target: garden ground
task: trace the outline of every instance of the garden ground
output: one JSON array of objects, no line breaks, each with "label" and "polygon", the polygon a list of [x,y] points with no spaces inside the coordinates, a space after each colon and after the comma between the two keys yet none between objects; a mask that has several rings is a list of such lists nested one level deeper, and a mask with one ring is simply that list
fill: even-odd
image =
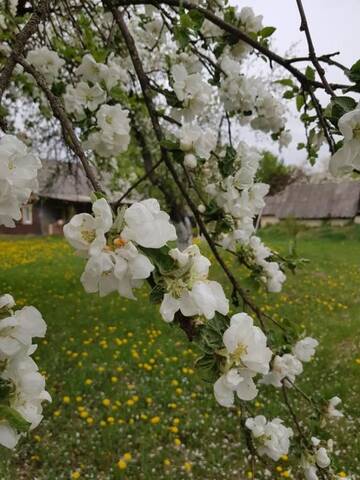
[{"label": "garden ground", "polygon": [[[239,409],[227,410],[217,405],[213,398],[211,385],[204,384],[193,369],[197,353],[181,332],[161,320],[157,308],[148,304],[146,290],[142,291],[137,302],[128,301],[113,295],[103,299],[84,293],[79,280],[84,263],[60,238],[25,238],[1,237],[0,242],[0,292],[12,292],[19,306],[32,304],[41,311],[48,324],[47,338],[39,342],[36,360],[46,374],[48,387],[54,402],[45,408],[43,424],[21,442],[15,454],[1,450],[0,478],[4,480],[119,479],[188,479],[214,480],[250,478],[249,466],[244,455],[245,447],[239,428]],[[298,254],[310,260],[294,277],[291,273],[282,294],[257,293],[263,309],[279,321],[292,321],[308,334],[319,339],[320,345],[315,360],[307,366],[298,384],[305,392],[312,393],[316,390],[326,399],[336,394],[343,399],[346,418],[329,427],[335,441],[333,469],[342,476],[352,473],[353,479],[360,478],[359,400],[360,396],[360,228],[353,226],[341,230],[319,229],[299,234]],[[255,413],[271,417],[281,413],[281,395],[270,386],[266,396],[261,393],[253,404]],[[269,478],[304,478],[295,474],[292,453],[269,467]],[[274,228],[263,232],[266,242],[285,254],[289,243],[285,230]],[[306,421],[311,422],[306,403],[291,390],[291,399]],[[213,275],[219,278],[221,274],[214,268]]]}]

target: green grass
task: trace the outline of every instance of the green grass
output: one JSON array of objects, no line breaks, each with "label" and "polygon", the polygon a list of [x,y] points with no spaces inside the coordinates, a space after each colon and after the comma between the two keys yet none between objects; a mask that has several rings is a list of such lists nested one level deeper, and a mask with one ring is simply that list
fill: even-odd
[{"label": "green grass", "polygon": [[[44,422],[29,437],[22,440],[15,454],[1,450],[0,479],[53,480],[70,479],[73,472],[80,472],[80,478],[101,480],[124,479],[158,480],[191,478],[204,480],[239,479],[247,478],[249,467],[244,455],[246,451],[239,427],[239,409],[225,410],[214,402],[211,385],[204,384],[193,370],[196,351],[186,340],[181,332],[162,321],[155,307],[149,306],[145,290],[140,292],[138,302],[127,301],[114,295],[101,299],[83,292],[79,279],[84,264],[61,239],[54,238],[16,239],[3,236],[0,240],[0,292],[12,292],[20,305],[33,304],[41,311],[48,324],[46,341],[41,341],[35,357],[42,370],[46,372],[48,389],[53,397],[53,403],[44,410]],[[335,441],[334,470],[352,473],[355,480],[360,473],[359,412],[360,384],[360,295],[360,230],[354,226],[335,231],[325,228],[299,233],[298,254],[311,260],[296,276],[290,274],[282,294],[256,294],[263,309],[279,321],[289,320],[298,324],[300,329],[319,339],[321,343],[315,360],[307,366],[298,383],[304,391],[310,393],[317,391],[327,399],[336,394],[343,399],[346,418],[328,426]],[[271,417],[281,413],[281,398],[277,390],[267,387],[251,405],[255,412]],[[288,248],[288,236],[283,228],[263,230],[263,237],[273,247],[284,254]],[[270,466],[271,479],[282,478],[281,473],[288,470],[290,478],[302,479],[291,466],[294,460],[290,452],[289,459]],[[306,422],[311,422],[306,404],[291,391],[290,397]],[[132,459],[124,470],[118,469],[117,462],[127,452],[131,453]],[[213,275],[218,278],[222,275],[215,269]],[[110,406],[103,405],[104,399],[110,400]]]}]

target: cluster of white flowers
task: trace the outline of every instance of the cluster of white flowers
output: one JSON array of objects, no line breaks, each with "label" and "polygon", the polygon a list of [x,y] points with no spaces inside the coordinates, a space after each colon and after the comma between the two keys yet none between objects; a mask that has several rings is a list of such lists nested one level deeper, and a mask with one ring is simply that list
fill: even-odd
[{"label": "cluster of white flowers", "polygon": [[285,275],[280,268],[277,262],[267,260],[272,254],[271,250],[263,244],[259,237],[252,236],[249,242],[249,245],[253,252],[256,264],[260,266],[264,272],[264,276],[263,280],[266,285],[269,292],[280,292],[282,288],[282,285],[286,279]]},{"label": "cluster of white flowers", "polygon": [[39,372],[36,364],[30,356],[35,352],[37,345],[32,345],[33,337],[44,337],[46,332],[46,325],[39,311],[32,306],[23,308],[14,312],[15,301],[11,295],[7,294],[0,297],[0,389],[2,401],[0,407],[0,444],[10,449],[15,447],[22,433],[37,427],[42,419],[42,401],[51,401],[51,397],[45,389],[45,379]]},{"label": "cluster of white flowers", "polygon": [[205,186],[205,190],[224,211],[232,217],[233,223],[233,230],[222,237],[221,242],[224,247],[236,251],[236,244],[247,246],[251,254],[251,261],[262,269],[261,279],[267,287],[270,292],[280,292],[286,277],[276,262],[267,260],[272,256],[271,250],[264,245],[259,238],[254,235],[254,219],[261,211],[265,205],[264,197],[268,193],[269,185],[254,181],[259,166],[260,156],[257,150],[250,147],[244,142],[239,142],[234,163],[234,173],[223,178],[218,174],[214,177],[213,164],[205,165],[205,169],[210,169],[214,181]]},{"label": "cluster of white flowers", "polygon": [[[255,216],[259,214],[261,210],[265,205],[264,198],[269,189],[268,185],[261,183],[255,183],[255,175],[259,165],[260,156],[256,149],[250,147],[244,142],[240,142],[237,149],[236,156],[234,161],[235,173],[222,178],[219,173],[214,178],[214,182],[209,184],[204,188],[210,197],[214,199],[218,206],[233,217],[234,223],[234,227],[233,231],[223,239],[223,245],[227,248],[234,249],[237,240],[242,244],[247,244],[254,232],[253,220]],[[212,163],[209,167],[213,176],[216,169]],[[223,152],[220,157],[224,156],[226,152]]]},{"label": "cluster of white flowers", "polygon": [[292,429],[284,426],[282,420],[278,418],[268,421],[264,416],[260,415],[253,418],[248,418],[246,421],[246,427],[251,431],[257,445],[257,450],[260,455],[266,455],[275,461],[279,461],[280,457],[288,453],[290,445],[290,439],[293,435]]},{"label": "cluster of white flowers", "polygon": [[178,135],[180,142],[180,149],[185,152],[184,163],[189,169],[194,169],[197,165],[197,157],[207,160],[209,159],[211,152],[216,147],[216,136],[214,132],[209,129],[208,130],[204,130],[196,124],[184,124],[179,131]]},{"label": "cluster of white flowers", "polygon": [[223,341],[225,349],[218,353],[226,357],[225,372],[214,384],[214,392],[216,400],[223,406],[228,407],[234,405],[234,393],[242,400],[253,400],[257,395],[258,391],[253,380],[257,374],[267,374],[272,354],[271,350],[266,346],[267,340],[261,329],[253,325],[253,321],[251,317],[244,313],[240,313],[232,316],[229,328],[224,332]]},{"label": "cluster of white flowers", "polygon": [[83,57],[81,65],[77,68],[76,73],[79,76],[85,81],[92,83],[93,85],[103,83],[109,91],[119,83],[124,84],[129,80],[127,71],[121,66],[122,60],[120,57],[115,57],[114,55],[110,55],[107,61],[107,64],[100,63],[95,60],[91,54],[87,54]]},{"label": "cluster of white flowers", "polygon": [[173,321],[175,314],[179,309],[184,316],[204,315],[207,319],[212,319],[217,311],[224,315],[228,314],[229,304],[222,287],[218,282],[208,280],[209,268],[211,264],[209,260],[200,253],[199,249],[195,244],[187,248],[182,252],[177,249],[170,250],[169,254],[175,261],[178,267],[175,271],[175,275],[164,276],[165,285],[166,291],[160,308],[160,312],[164,320],[168,322]]},{"label": "cluster of white flowers", "polygon": [[96,131],[92,131],[84,143],[85,148],[91,149],[103,157],[111,157],[127,150],[130,140],[130,126],[128,114],[119,104],[113,105],[107,105],[108,92],[119,83],[124,86],[128,79],[127,71],[120,66],[121,59],[111,55],[106,64],[96,62],[92,55],[86,54],[76,72],[82,79],[76,86],[68,85],[64,97],[64,103],[67,113],[74,115],[75,119],[80,121],[86,117],[88,111],[92,116],[96,111]]},{"label": "cluster of white flowers", "polygon": [[133,289],[141,286],[143,280],[149,277],[154,267],[148,258],[137,250],[137,245],[148,248],[162,248],[168,241],[176,239],[175,227],[169,223],[169,216],[161,210],[157,200],[150,199],[135,203],[125,211],[121,225],[115,228],[111,208],[105,199],[99,199],[93,203],[93,215],[85,213],[75,215],[68,224],[64,225],[64,234],[68,241],[79,253],[89,258],[80,280],[88,293],[99,292],[100,296],[104,296],[114,291],[127,298],[134,298]]},{"label": "cluster of white flowers", "polygon": [[330,172],[335,176],[338,176],[351,173],[354,171],[360,172],[360,104],[358,104],[357,108],[343,115],[338,122],[338,127],[344,138],[344,144],[331,158],[329,165]]},{"label": "cluster of white flowers", "polygon": [[21,220],[21,211],[20,207],[25,204],[28,200],[32,191],[37,187],[37,171],[41,166],[41,162],[35,155],[30,152],[27,146],[13,135],[4,135],[0,140],[0,223],[8,227],[15,227],[14,220]]},{"label": "cluster of white flowers", "polygon": [[[224,56],[221,62],[221,67],[224,73],[221,83],[219,93],[225,109],[230,113],[235,112],[241,115],[241,124],[250,124],[253,129],[269,133],[281,134],[285,128],[285,109],[281,102],[279,102],[271,92],[268,87],[260,78],[245,76],[240,71],[240,64],[228,56]],[[284,145],[289,143],[291,139],[289,132],[285,136],[281,137]]]},{"label": "cluster of white flowers", "polygon": [[[318,468],[325,469],[329,467],[331,463],[327,450],[325,447],[320,446],[320,441],[317,437],[312,437],[311,440],[314,452],[312,455],[307,455],[302,458],[302,466],[306,480],[319,480],[318,474]],[[329,439],[328,443],[331,447],[333,442]]]},{"label": "cluster of white flowers", "polygon": [[[257,34],[263,27],[262,23],[263,15],[256,15],[251,7],[244,7],[239,11],[235,9],[235,13],[238,25],[241,29],[245,33],[252,35]],[[228,48],[227,49],[230,55],[235,59],[240,60],[247,56],[251,52],[252,48],[246,42],[240,41]]]},{"label": "cluster of white flowers", "polygon": [[173,89],[179,101],[183,102],[183,109],[180,111],[186,120],[190,121],[197,115],[201,114],[208,101],[211,94],[211,87],[203,78],[202,74],[198,72],[194,73],[189,73],[186,67],[183,63],[179,63],[172,66],[171,71],[173,82]]},{"label": "cluster of white flowers", "polygon": [[271,372],[264,376],[261,383],[272,385],[277,388],[281,388],[283,384],[288,387],[291,387],[291,383],[295,383],[295,378],[303,372],[303,367],[302,362],[310,362],[315,353],[315,350],[318,345],[318,341],[310,337],[306,337],[296,343],[292,350],[292,353],[287,353],[281,356],[277,355],[273,359]]},{"label": "cluster of white flowers", "polygon": [[127,111],[123,110],[119,104],[112,106],[106,105],[102,105],[96,115],[97,125],[101,130],[90,133],[86,143],[84,143],[85,147],[92,149],[97,152],[100,156],[107,157],[115,156],[118,154],[127,150],[130,140],[130,125]]},{"label": "cluster of white flowers", "polygon": [[56,51],[50,50],[45,46],[44,47],[40,47],[30,51],[27,56],[27,61],[31,64],[45,77],[46,81],[50,84],[54,82],[57,78],[60,70],[66,62],[60,58]]}]

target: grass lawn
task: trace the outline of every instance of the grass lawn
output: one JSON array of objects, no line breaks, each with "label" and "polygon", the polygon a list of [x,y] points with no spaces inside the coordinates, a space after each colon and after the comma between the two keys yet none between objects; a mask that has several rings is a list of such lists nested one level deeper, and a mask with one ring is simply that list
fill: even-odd
[{"label": "grass lawn", "polygon": [[[8,480],[113,479],[130,479],[159,480],[163,479],[240,480],[248,478],[249,467],[244,456],[245,446],[239,427],[239,409],[227,410],[215,404],[211,387],[200,380],[193,368],[197,354],[180,331],[163,322],[155,307],[149,306],[146,291],[141,292],[136,303],[112,295],[103,299],[83,293],[79,278],[85,263],[59,238],[27,238],[1,237],[0,242],[0,292],[13,294],[19,306],[32,304],[41,311],[48,324],[48,333],[35,354],[36,360],[47,376],[47,385],[54,402],[45,408],[43,424],[20,443],[15,454],[1,450],[0,479]],[[305,392],[311,393],[316,389],[327,399],[336,394],[343,399],[346,417],[329,427],[335,441],[333,463],[336,473],[344,472],[360,479],[360,421],[360,228],[350,227],[334,231],[325,228],[300,234],[298,254],[312,260],[295,275],[290,274],[282,294],[256,294],[264,310],[280,321],[287,319],[297,323],[306,333],[319,339],[320,344],[315,361],[306,365],[298,383]],[[275,389],[269,388],[266,397],[261,393],[253,404],[255,413],[271,417],[281,413],[281,397]],[[269,466],[269,479],[292,478],[303,479],[292,467],[293,459],[290,451],[289,457]],[[283,231],[274,228],[263,232],[264,239],[280,252],[287,253],[288,239]],[[303,412],[304,422],[312,422],[306,404],[292,391],[288,393],[296,408]],[[218,278],[221,274],[214,268],[213,275]]]}]

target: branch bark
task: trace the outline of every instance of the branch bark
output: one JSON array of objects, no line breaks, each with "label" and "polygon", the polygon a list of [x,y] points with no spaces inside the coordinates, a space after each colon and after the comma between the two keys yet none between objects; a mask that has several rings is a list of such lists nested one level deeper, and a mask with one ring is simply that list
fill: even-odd
[{"label": "branch bark", "polygon": [[199,211],[189,195],[185,187],[182,183],[169,155],[168,151],[163,145],[164,136],[161,128],[156,110],[151,97],[151,88],[148,77],[146,75],[133,38],[129,31],[124,18],[124,12],[120,12],[117,8],[112,6],[110,0],[105,0],[102,2],[111,9],[115,20],[122,34],[130,55],[136,73],[140,84],[144,99],[160,149],[161,157],[173,178],[174,181],[193,214],[199,226],[201,232],[204,236],[215,258],[229,280],[233,288],[233,292],[240,295],[244,302],[257,316],[261,324],[262,328],[265,328],[260,309],[253,304],[248,298],[245,292],[240,286],[232,273],[226,265],[208,231]]},{"label": "branch bark", "polygon": [[98,192],[105,193],[97,179],[78,138],[75,133],[74,128],[64,109],[61,100],[51,92],[45,79],[42,74],[26,61],[24,57],[20,56],[14,55],[14,59],[17,63],[21,64],[26,72],[32,75],[40,89],[43,91],[50,105],[55,117],[59,120],[62,128],[64,140],[74,153],[79,159],[84,169],[87,176],[91,183],[94,190]]}]

